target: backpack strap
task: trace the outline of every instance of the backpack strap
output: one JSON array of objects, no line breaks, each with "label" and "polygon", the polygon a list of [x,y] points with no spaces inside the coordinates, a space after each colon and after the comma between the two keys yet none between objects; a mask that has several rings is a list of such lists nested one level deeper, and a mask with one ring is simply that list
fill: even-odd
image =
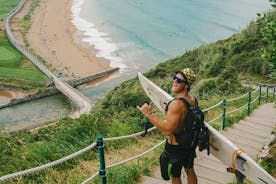
[{"label": "backpack strap", "polygon": [[168,109],[168,108],[170,104],[174,99],[171,100],[166,104],[165,109],[165,113],[167,113]]},{"label": "backpack strap", "polygon": [[[191,106],[189,102],[184,98],[180,97],[181,98],[177,98],[173,99],[167,103],[166,107],[165,108],[165,112],[169,111],[168,110],[168,108],[170,104],[173,100],[181,100],[179,101],[183,102],[184,106],[185,105],[189,110]],[[195,107],[198,107],[198,102],[196,98],[195,99]]]},{"label": "backpack strap", "polygon": [[181,97],[176,99],[179,100],[184,103],[185,106],[189,109],[190,109],[190,105],[191,106],[189,102],[184,98]]},{"label": "backpack strap", "polygon": [[176,98],[186,104],[188,108],[193,107],[191,108],[197,108],[198,106],[198,101],[194,96],[195,101],[195,105],[196,106],[192,107],[188,101],[184,98],[180,97],[181,98]]}]

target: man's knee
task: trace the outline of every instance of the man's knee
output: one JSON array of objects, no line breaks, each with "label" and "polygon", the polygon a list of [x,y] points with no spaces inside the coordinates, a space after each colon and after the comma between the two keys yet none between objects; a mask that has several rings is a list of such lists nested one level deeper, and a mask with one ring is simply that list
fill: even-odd
[{"label": "man's knee", "polygon": [[194,169],[195,168],[188,168],[190,169],[185,168],[186,175],[188,176],[192,176],[196,175]]}]

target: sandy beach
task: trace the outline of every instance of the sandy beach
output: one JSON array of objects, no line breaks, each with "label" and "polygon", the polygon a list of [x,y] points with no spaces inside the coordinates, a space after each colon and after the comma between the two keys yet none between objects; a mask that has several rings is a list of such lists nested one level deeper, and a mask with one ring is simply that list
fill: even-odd
[{"label": "sandy beach", "polygon": [[[52,65],[56,70],[58,72],[63,72],[64,76],[71,78],[79,78],[110,69],[109,63],[99,58],[95,58],[95,50],[89,46],[81,42],[81,34],[72,23],[71,0],[41,0],[40,6],[36,8],[34,14],[32,15],[33,19],[32,25],[27,35],[27,39],[31,48],[46,61]],[[24,8],[23,8],[22,12],[24,12]],[[28,6],[24,7],[28,8]]]}]

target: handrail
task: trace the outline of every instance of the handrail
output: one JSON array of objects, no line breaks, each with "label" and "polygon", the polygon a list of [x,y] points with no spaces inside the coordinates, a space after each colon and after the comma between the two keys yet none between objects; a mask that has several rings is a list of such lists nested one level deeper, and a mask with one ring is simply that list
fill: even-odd
[{"label": "handrail", "polygon": [[[32,55],[30,54],[28,50],[16,42],[10,30],[9,25],[10,18],[12,18],[24,4],[25,0],[21,0],[19,4],[13,10],[9,12],[4,24],[5,24],[7,35],[12,44],[19,50],[23,53],[32,61],[33,61],[36,66],[46,74],[49,78],[54,79],[55,77],[43,64]],[[20,176],[23,176],[29,174],[55,166],[73,158],[78,156],[83,153],[94,148],[96,146],[95,142],[90,145],[72,154],[65,157],[49,163],[29,169],[24,170],[19,172],[17,172],[0,177],[0,182],[3,181]],[[116,137],[106,138],[103,140],[108,141],[112,141],[130,138],[135,137],[140,135],[145,132],[143,131],[140,132],[128,135]],[[203,112],[206,112],[217,107],[223,103],[223,101],[220,101],[220,102],[211,107],[204,109]],[[248,105],[246,104],[232,111],[226,113],[226,114],[230,114],[240,110]],[[239,97],[227,100],[229,102],[241,99],[247,95],[247,93]],[[117,164],[121,164],[134,159],[139,158],[138,156],[140,156],[144,155],[144,153],[125,161],[120,162]],[[210,123],[222,117],[222,115],[220,115],[207,123]],[[259,83],[257,83],[258,85],[263,86],[275,87],[276,85],[266,85]],[[156,127],[151,127],[148,131],[152,131],[156,129]],[[257,88],[251,93],[255,93],[259,90]],[[254,103],[258,98],[257,96],[256,98],[250,103]],[[267,98],[267,95],[263,95],[262,98]],[[112,165],[108,167],[115,167],[116,165],[114,164]],[[162,143],[164,142],[162,142],[158,144],[158,145]],[[154,146],[152,149],[155,148]]]},{"label": "handrail", "polygon": [[[109,169],[114,167],[117,166],[121,165],[130,161],[134,160],[143,156],[147,154],[157,148],[165,142],[165,140],[162,141],[153,147],[149,149],[144,152],[130,158],[119,162],[113,164],[106,167],[106,169]],[[90,177],[81,183],[84,184],[85,184],[91,181],[99,174],[99,171],[98,171]]]},{"label": "handrail", "polygon": [[[45,169],[49,168],[64,162],[77,156],[89,150],[93,149],[96,145],[95,141],[94,143],[85,148],[65,157],[60,159],[43,165],[33,168],[10,174],[0,177],[0,182],[3,181],[20,176],[22,176]],[[125,139],[135,137],[143,134],[145,132],[143,131],[132,134],[121,136],[116,137],[104,138],[104,141],[113,141]],[[220,102],[211,107],[207,108],[203,110],[205,112],[217,107],[223,103],[223,101],[220,101]],[[230,114],[240,110],[246,107],[248,105],[246,104],[234,110],[226,113],[226,114]],[[222,114],[221,114],[216,117],[208,122],[209,123],[213,122],[217,120],[222,117]],[[234,101],[235,100],[240,99],[246,96],[248,94],[245,94],[241,96],[236,98],[230,99],[230,101]],[[254,100],[249,103],[253,103],[258,100],[259,96],[257,96]],[[156,129],[156,127],[153,127],[149,129],[148,132],[150,132]],[[252,92],[253,94],[259,90],[257,89]],[[264,95],[260,97],[266,97],[268,96]],[[126,162],[121,162],[124,163]]]},{"label": "handrail", "polygon": [[220,114],[220,115],[211,120],[207,122],[209,124],[217,120],[222,117],[222,114]]},{"label": "handrail", "polygon": [[250,102],[251,104],[258,100],[259,97],[257,96],[254,100]]},{"label": "handrail", "polygon": [[[112,141],[125,139],[135,137],[140,135],[144,133],[144,131],[142,131],[140,132],[128,135],[116,137],[106,138],[104,138],[104,141]],[[149,129],[148,128],[147,132],[150,132],[156,129],[156,127],[153,127]]]},{"label": "handrail", "polygon": [[259,89],[257,87],[255,90],[250,93],[252,94],[258,92]]},{"label": "handrail", "polygon": [[227,99],[227,102],[230,102],[238,100],[248,95],[248,93],[245,93],[245,94],[239,97],[231,99]]},{"label": "handrail", "polygon": [[[96,145],[96,143],[95,142],[90,145],[72,154],[65,157],[49,163],[39,166],[38,166],[34,168],[28,169],[10,174],[0,177],[0,182],[2,182],[19,176],[23,176],[29,174],[55,166],[73,158],[74,158],[87,151],[93,149]],[[140,132],[124,136],[115,137],[107,138],[103,139],[106,141],[111,141],[118,140],[135,137],[140,135],[144,133],[144,131],[140,131]],[[156,127],[153,127],[147,130],[150,132],[156,129]]]},{"label": "handrail", "polygon": [[19,172],[17,172],[0,177],[0,182],[2,182],[19,176],[23,176],[29,174],[46,169],[50,167],[52,167],[62,163],[66,161],[76,157],[85,152],[95,147],[96,145],[95,141],[94,143],[93,143],[87,147],[63,158],[57,160],[46,164],[29,169],[24,170]]},{"label": "handrail", "polygon": [[240,111],[242,109],[247,107],[249,105],[247,104],[244,105],[234,110],[227,112],[226,111],[226,115],[231,114],[235,112]]},{"label": "handrail", "polygon": [[208,108],[201,110],[204,112],[206,112],[217,107],[223,103],[223,101],[218,102],[220,103],[215,104],[215,105]]},{"label": "handrail", "polygon": [[[25,2],[25,0],[21,0],[13,10],[11,10],[5,18],[4,24],[7,37],[14,47],[16,48],[24,55],[41,71],[50,79],[55,83],[57,89],[59,90],[65,95],[69,98],[79,107],[80,107],[80,113],[86,113],[90,112],[91,106],[90,100],[78,91],[65,82],[64,82],[59,79],[44,65],[42,61],[41,61],[33,55],[31,53],[29,50],[19,43],[18,43],[14,37],[9,25],[10,21],[10,20],[23,6]],[[59,87],[59,85],[63,85],[63,88]],[[77,118],[80,114],[77,113]],[[66,91],[69,89],[70,92]]]},{"label": "handrail", "polygon": [[[8,180],[19,176],[23,176],[29,174],[55,166],[73,158],[78,156],[83,153],[94,148],[97,144],[95,142],[90,145],[74,153],[63,158],[57,160],[34,168],[28,169],[10,174],[0,177],[0,182]],[[145,132],[141,131],[136,133],[128,135],[120,136],[116,137],[104,138],[104,141],[108,141],[106,142],[120,140],[135,137],[141,135]],[[140,157],[146,153],[142,153],[137,156],[134,157],[124,161],[122,161],[116,164],[122,164],[126,162]],[[220,102],[211,107],[207,108],[203,110],[205,112],[217,107],[223,103],[223,101],[220,101]],[[245,104],[237,109],[231,111],[226,113],[226,114],[230,114],[240,110],[246,107],[249,104]],[[213,122],[217,120],[222,117],[222,113],[216,117],[208,122],[209,123]],[[242,96],[228,100],[229,101],[233,101],[245,97],[247,94],[242,95]],[[254,100],[249,103],[251,104],[258,100],[260,96],[257,96]],[[156,127],[153,127],[147,130],[150,132],[156,129]],[[114,164],[106,168],[115,167],[116,165]],[[250,93],[254,93],[258,91],[258,89],[257,89]],[[262,98],[267,98],[267,95],[263,95]],[[97,173],[90,177],[96,177]],[[148,150],[153,150],[154,146],[153,148]]]}]

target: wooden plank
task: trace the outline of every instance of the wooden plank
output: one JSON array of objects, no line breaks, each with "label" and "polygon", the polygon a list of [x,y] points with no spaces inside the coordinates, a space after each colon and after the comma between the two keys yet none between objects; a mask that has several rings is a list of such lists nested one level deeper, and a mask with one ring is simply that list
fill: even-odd
[{"label": "wooden plank", "polygon": [[[243,120],[246,121],[247,121],[260,124],[262,125],[275,127],[276,125],[276,121],[272,122],[268,121],[264,121],[263,119],[258,119],[255,117],[247,117]],[[276,118],[276,115],[275,116]]]},{"label": "wooden plank", "polygon": [[257,150],[261,148],[262,148],[263,144],[261,144],[253,140],[245,138],[240,137],[242,136],[237,136],[233,134],[231,134],[226,137],[231,140],[234,143],[239,143],[247,145]]},{"label": "wooden plank", "polygon": [[256,136],[252,134],[243,132],[243,133],[238,132],[240,131],[236,131],[233,129],[226,129],[226,130],[221,132],[225,137],[232,136],[230,135],[240,137],[242,139],[247,139],[253,141],[254,141],[259,144],[262,145],[264,145],[266,142],[266,140],[262,138]]},{"label": "wooden plank", "polygon": [[253,129],[248,126],[244,125],[242,125],[237,123],[235,124],[234,124],[233,128],[236,128],[238,132],[239,130],[242,135],[243,132],[247,132],[260,137],[264,139],[268,138],[267,137],[266,135],[262,135],[264,134],[256,129]]},{"label": "wooden plank", "polygon": [[211,179],[216,182],[222,184],[224,184],[228,182],[233,180],[233,175],[229,173],[224,172],[226,173],[219,172],[215,170],[209,168],[205,166],[203,166],[195,165],[195,169],[196,173],[199,178],[205,178]]},{"label": "wooden plank", "polygon": [[269,134],[272,132],[275,127],[271,125],[266,124],[262,124],[254,122],[246,121],[242,120],[237,123],[242,124],[249,126],[253,128],[261,129],[265,131]]},{"label": "wooden plank", "polygon": [[246,121],[249,120],[247,121],[259,122],[263,124],[266,124],[271,125],[271,124],[275,126],[276,123],[274,118],[270,120],[266,120],[266,119],[262,117],[253,116],[249,116],[244,119]]}]

